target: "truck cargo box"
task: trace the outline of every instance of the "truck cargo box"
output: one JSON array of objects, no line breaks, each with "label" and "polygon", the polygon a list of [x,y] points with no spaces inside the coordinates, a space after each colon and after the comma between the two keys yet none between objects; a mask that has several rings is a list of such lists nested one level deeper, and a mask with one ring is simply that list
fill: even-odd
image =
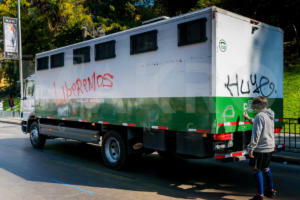
[{"label": "truck cargo box", "polygon": [[[251,99],[256,96],[268,96],[270,107],[276,112],[276,126],[281,126],[283,113],[283,33],[281,29],[214,7],[205,9],[146,25],[80,43],[37,54],[36,59],[35,112],[40,118],[45,118],[147,128],[179,131],[185,132],[225,133],[251,130],[252,125],[243,119],[242,115],[246,110],[251,117],[256,113],[250,108]],[[103,53],[104,48],[107,52]]]}]

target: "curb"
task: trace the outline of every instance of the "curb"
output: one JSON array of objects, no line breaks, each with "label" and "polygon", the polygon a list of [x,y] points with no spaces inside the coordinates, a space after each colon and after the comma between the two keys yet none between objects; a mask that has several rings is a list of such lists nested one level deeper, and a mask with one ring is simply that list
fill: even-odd
[{"label": "curb", "polygon": [[21,125],[21,121],[9,121],[1,119],[0,118],[0,122],[3,123],[13,124],[17,125]]},{"label": "curb", "polygon": [[290,157],[292,156],[286,156],[273,154],[272,157],[272,161],[279,162],[283,162],[285,161],[289,163],[300,165],[300,158]]}]

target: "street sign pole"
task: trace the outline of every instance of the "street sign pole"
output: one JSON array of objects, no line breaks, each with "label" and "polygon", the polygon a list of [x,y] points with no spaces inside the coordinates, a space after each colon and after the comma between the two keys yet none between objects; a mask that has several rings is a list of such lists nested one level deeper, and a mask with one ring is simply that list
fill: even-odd
[{"label": "street sign pole", "polygon": [[18,0],[18,29],[19,41],[18,39],[19,43],[19,68],[20,84],[20,94],[21,92],[20,96],[21,98],[20,105],[20,109],[22,113],[23,103],[23,76],[22,59],[22,48],[21,31],[21,17],[20,4],[20,0]]}]

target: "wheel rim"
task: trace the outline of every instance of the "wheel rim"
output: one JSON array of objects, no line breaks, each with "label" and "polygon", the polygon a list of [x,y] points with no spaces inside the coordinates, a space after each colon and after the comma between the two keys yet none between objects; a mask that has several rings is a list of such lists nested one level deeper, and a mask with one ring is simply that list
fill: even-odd
[{"label": "wheel rim", "polygon": [[110,163],[115,163],[119,160],[120,156],[120,145],[117,139],[113,137],[109,137],[111,138],[108,138],[105,144],[105,153],[106,157]]},{"label": "wheel rim", "polygon": [[38,137],[39,137],[37,128],[35,128],[31,130],[30,134],[30,138],[33,143],[37,143]]}]

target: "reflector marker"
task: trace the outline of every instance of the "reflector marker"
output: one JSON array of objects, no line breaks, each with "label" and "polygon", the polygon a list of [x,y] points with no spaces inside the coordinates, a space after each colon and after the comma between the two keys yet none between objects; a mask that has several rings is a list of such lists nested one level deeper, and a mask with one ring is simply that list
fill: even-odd
[{"label": "reflector marker", "polygon": [[88,120],[80,120],[82,119],[78,120],[80,122],[88,122]]},{"label": "reflector marker", "polygon": [[243,125],[250,124],[252,123],[249,121],[244,121],[243,123],[245,124]]},{"label": "reflector marker", "polygon": [[67,118],[62,118],[62,120],[66,120],[67,121],[71,119]]},{"label": "reflector marker", "polygon": [[216,155],[215,158],[218,159],[225,159],[226,158],[225,155]]},{"label": "reflector marker", "polygon": [[[218,123],[218,126],[227,126],[240,125],[244,125],[251,124],[250,121],[245,121],[243,122],[230,122]],[[278,118],[280,119],[275,119],[275,122],[279,122],[283,121],[283,118]]]},{"label": "reflector marker", "polygon": [[224,126],[227,126],[234,125],[230,123],[232,122],[226,122],[225,121]]},{"label": "reflector marker", "polygon": [[168,130],[168,127],[160,126],[153,126],[150,128],[154,129],[161,130]]},{"label": "reflector marker", "polygon": [[[247,155],[248,153],[247,151],[243,151],[241,152],[235,152],[224,154],[216,154],[215,157],[217,159],[222,159],[234,157]],[[281,145],[276,145],[274,149],[275,150],[285,148],[285,144],[279,144]]]},{"label": "reflector marker", "polygon": [[54,117],[50,116],[46,117],[49,119],[54,119]]},{"label": "reflector marker", "polygon": [[236,152],[224,154],[216,154],[215,157],[217,159],[222,159],[234,157],[247,155],[248,153],[247,151],[243,151],[241,152]]},{"label": "reflector marker", "polygon": [[102,121],[98,121],[99,124],[104,124],[105,125],[106,124],[110,124],[110,122]]},{"label": "reflector marker", "polygon": [[122,123],[123,126],[134,127],[136,127],[136,124],[124,123]]},{"label": "reflector marker", "polygon": [[275,127],[274,132],[275,133],[280,133],[283,128],[284,127]]},{"label": "reflector marker", "polygon": [[243,125],[252,124],[248,121],[243,121],[241,122],[230,122],[218,123],[218,126],[230,126],[239,125]]},{"label": "reflector marker", "polygon": [[206,129],[188,129],[189,132],[197,132],[206,133],[211,131],[207,129]]},{"label": "reflector marker", "polygon": [[275,147],[275,151],[277,149],[280,149],[285,148],[285,144],[279,144],[281,145],[276,145]]}]

